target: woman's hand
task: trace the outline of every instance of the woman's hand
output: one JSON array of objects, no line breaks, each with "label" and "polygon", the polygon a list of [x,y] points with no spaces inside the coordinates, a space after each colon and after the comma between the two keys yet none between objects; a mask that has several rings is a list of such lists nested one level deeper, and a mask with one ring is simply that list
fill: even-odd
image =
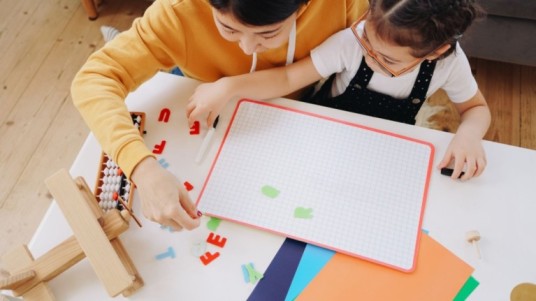
[{"label": "woman's hand", "polygon": [[197,209],[190,199],[187,192],[179,180],[172,174],[160,166],[160,164],[152,157],[147,157],[138,164],[134,170],[131,177],[137,188],[141,198],[143,215],[150,220],[169,227],[177,231],[183,228],[190,230],[194,229],[200,225],[200,220]]},{"label": "woman's hand", "polygon": [[189,125],[192,126],[195,121],[206,117],[206,126],[211,128],[216,118],[220,113],[232,97],[229,91],[232,91],[231,84],[231,80],[223,78],[213,83],[205,83],[198,86],[190,98],[186,110]]}]

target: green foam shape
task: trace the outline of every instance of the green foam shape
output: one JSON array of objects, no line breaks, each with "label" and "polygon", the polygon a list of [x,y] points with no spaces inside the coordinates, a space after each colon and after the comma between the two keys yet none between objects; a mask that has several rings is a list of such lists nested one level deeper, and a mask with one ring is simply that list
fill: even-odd
[{"label": "green foam shape", "polygon": [[311,208],[297,207],[294,211],[294,217],[297,218],[310,219],[314,216],[312,215],[313,209]]},{"label": "green foam shape", "polygon": [[217,231],[216,230],[221,222],[221,219],[213,217],[210,217],[210,219],[207,223],[207,228],[213,231]]},{"label": "green foam shape", "polygon": [[275,188],[269,185],[266,185],[262,187],[261,190],[264,195],[271,198],[275,198],[279,195],[280,191],[279,191]]},{"label": "green foam shape", "polygon": [[264,275],[256,270],[255,269],[252,263],[245,265],[245,267],[249,276],[249,283],[255,284],[256,282],[264,277]]}]

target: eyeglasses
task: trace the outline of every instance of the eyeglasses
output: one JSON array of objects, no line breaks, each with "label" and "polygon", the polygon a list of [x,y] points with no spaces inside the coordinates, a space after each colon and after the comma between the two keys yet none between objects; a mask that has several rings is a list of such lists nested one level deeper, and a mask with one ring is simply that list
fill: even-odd
[{"label": "eyeglasses", "polygon": [[369,12],[368,10],[367,12],[355,21],[351,26],[352,31],[360,45],[366,53],[368,57],[370,57],[377,66],[381,68],[384,73],[392,77],[396,77],[401,75],[413,69],[417,65],[424,61],[426,56],[422,58],[418,58],[409,65],[399,70],[394,70],[385,63],[376,53],[373,49],[366,37],[361,37],[359,33],[357,28],[360,23],[368,16]]}]

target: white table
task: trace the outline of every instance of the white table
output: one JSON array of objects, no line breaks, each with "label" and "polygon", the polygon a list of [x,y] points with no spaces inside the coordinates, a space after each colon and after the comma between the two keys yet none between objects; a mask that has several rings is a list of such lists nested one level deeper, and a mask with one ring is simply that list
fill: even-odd
[{"label": "white table", "polygon": [[[468,300],[509,300],[511,289],[521,282],[536,283],[536,200],[534,194],[536,187],[536,151],[486,141],[484,145],[489,163],[485,173],[480,177],[467,182],[454,181],[435,170],[431,178],[423,225],[432,237],[475,268],[473,275],[480,283]],[[210,231],[205,225],[191,232],[170,233],[142,218],[143,228],[139,229],[135,224],[121,237],[134,262],[145,281],[145,286],[128,300],[193,300],[245,300],[254,287],[244,282],[240,265],[253,262],[258,271],[264,271],[283,242],[283,237],[223,221],[216,233],[229,239],[223,250],[208,244],[207,251],[220,252],[221,257],[204,267],[190,251],[193,244],[205,240]],[[204,162],[198,167],[193,161],[207,128],[203,128],[200,136],[190,136],[184,110],[185,104],[198,82],[160,72],[126,99],[130,111],[142,111],[147,113],[146,142],[150,147],[167,139],[166,151],[161,155],[169,164],[168,169],[197,188],[191,192],[192,200],[196,199],[235,105],[231,103],[220,116],[220,124]],[[451,134],[284,99],[275,99],[273,103],[337,118],[430,142],[436,147],[434,165],[440,161],[451,138]],[[58,300],[111,300],[86,259],[78,264],[57,277],[49,283]],[[30,244],[30,249],[36,258],[72,234],[58,207],[53,202]],[[70,170],[71,175],[84,177],[92,188],[96,179],[100,148],[94,137],[90,134]],[[483,258],[479,260],[473,247],[465,239],[465,232],[477,229],[483,237],[479,243]],[[175,259],[156,261],[155,255],[163,252],[172,245],[178,254]],[[168,124],[158,122],[159,111],[165,107],[172,111]],[[140,217],[139,199],[135,198],[135,209]]]}]

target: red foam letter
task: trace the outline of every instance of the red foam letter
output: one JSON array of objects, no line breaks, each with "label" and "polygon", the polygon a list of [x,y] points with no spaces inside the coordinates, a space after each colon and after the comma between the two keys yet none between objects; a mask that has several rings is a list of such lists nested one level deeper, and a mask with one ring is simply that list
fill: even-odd
[{"label": "red foam letter", "polygon": [[154,147],[153,151],[151,151],[155,154],[160,154],[162,153],[164,149],[166,144],[166,140],[161,140],[163,141],[159,144],[156,144]]},{"label": "red foam letter", "polygon": [[184,181],[184,186],[187,191],[190,191],[194,189],[192,188],[194,188],[192,184],[187,181],[185,183]]},{"label": "red foam letter", "polygon": [[210,252],[206,252],[205,254],[199,257],[202,262],[205,266],[212,262],[215,259],[219,257],[220,253],[218,252],[214,253],[216,254],[211,254]]},{"label": "red foam letter", "polygon": [[192,127],[190,129],[190,135],[198,135],[200,132],[200,125],[199,121],[194,121],[194,123]]},{"label": "red foam letter", "polygon": [[159,122],[163,122],[162,121],[166,123],[168,122],[170,115],[171,112],[170,111],[168,108],[165,108],[161,110],[158,120]]},{"label": "red foam letter", "polygon": [[208,243],[218,246],[222,248],[223,248],[227,240],[225,237],[220,237],[220,236],[215,234],[212,232],[211,232],[208,237],[207,240]]}]

